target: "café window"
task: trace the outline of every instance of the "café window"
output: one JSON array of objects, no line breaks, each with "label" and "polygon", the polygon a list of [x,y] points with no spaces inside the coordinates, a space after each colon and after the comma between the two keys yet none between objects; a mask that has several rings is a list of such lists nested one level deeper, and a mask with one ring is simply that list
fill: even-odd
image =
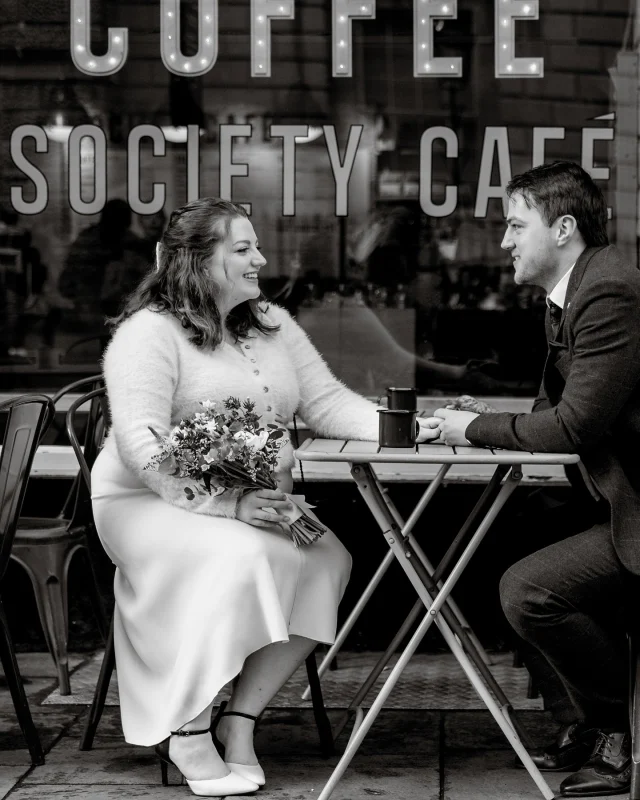
[{"label": "caf\u00e9 window", "polygon": [[350,387],[375,398],[389,385],[416,386],[423,394],[535,395],[545,354],[544,293],[535,287],[514,285],[511,259],[500,246],[504,231],[504,186],[510,177],[541,163],[565,158],[583,164],[603,190],[610,208],[609,238],[637,265],[638,65],[635,3],[622,0],[500,2],[401,0],[287,0],[281,5],[253,0],[213,3],[215,18],[207,19],[199,2],[96,0],[52,5],[23,0],[0,20],[2,131],[0,221],[0,380],[3,391],[56,387],[96,370],[110,332],[105,322],[153,264],[156,243],[172,210],[195,197],[215,194],[247,205],[268,262],[261,275],[264,294],[291,310],[335,372]]}]

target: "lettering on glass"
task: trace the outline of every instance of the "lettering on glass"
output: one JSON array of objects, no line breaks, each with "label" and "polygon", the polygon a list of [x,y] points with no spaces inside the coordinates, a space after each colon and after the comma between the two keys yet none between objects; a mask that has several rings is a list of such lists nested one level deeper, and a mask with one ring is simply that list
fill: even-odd
[{"label": "lettering on glass", "polygon": [[462,61],[461,57],[434,57],[434,29],[433,20],[440,19],[457,19],[457,0],[414,0],[414,77],[462,77]]},{"label": "lettering on glass", "polygon": [[495,78],[525,77],[532,78],[542,78],[544,74],[544,58],[515,58],[515,20],[539,20],[539,5],[538,0],[495,0]]},{"label": "lettering on glass", "polygon": [[332,0],[332,25],[333,77],[352,77],[352,19],[375,19],[376,9],[375,0]]},{"label": "lettering on glass", "polygon": [[251,0],[251,77],[271,77],[271,19],[294,19],[294,4],[293,0]]},{"label": "lettering on glass", "polygon": [[103,55],[98,56],[94,55],[91,49],[91,31],[90,0],[71,0],[70,9],[70,23],[71,53],[72,59],[77,69],[88,75],[105,76],[117,73],[126,62],[128,50],[128,28],[108,28],[108,45],[107,52]]},{"label": "lettering on glass", "polygon": [[180,10],[181,0],[161,0],[161,54],[163,62],[169,71],[177,75],[184,76],[198,76],[207,73],[217,61],[218,47],[218,0],[198,0],[198,49],[194,56],[185,56],[182,52],[180,44]]}]

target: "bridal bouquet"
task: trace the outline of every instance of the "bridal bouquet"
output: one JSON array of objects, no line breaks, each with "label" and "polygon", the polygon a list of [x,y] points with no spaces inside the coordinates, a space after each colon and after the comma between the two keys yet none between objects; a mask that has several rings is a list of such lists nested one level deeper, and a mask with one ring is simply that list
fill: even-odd
[{"label": "bridal bouquet", "polygon": [[[185,486],[184,490],[189,500],[193,500],[197,495],[220,494],[229,489],[240,488],[246,491],[277,488],[273,475],[279,450],[287,441],[282,428],[274,424],[260,425],[260,416],[254,412],[255,403],[248,399],[242,402],[238,398],[230,397],[223,401],[224,410],[216,410],[216,403],[207,400],[200,402],[203,410],[180,422],[167,436],[162,436],[150,427],[151,431],[161,445],[161,451],[143,468],[195,481],[195,487]],[[327,529],[306,513],[310,508],[301,495],[285,495],[293,505],[290,523],[283,525],[296,547],[316,541]]]}]

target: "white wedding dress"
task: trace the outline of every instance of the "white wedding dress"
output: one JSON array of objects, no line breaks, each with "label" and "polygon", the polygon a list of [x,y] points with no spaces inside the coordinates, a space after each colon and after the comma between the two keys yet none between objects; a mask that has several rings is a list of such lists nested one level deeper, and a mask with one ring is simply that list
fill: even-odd
[{"label": "white wedding dress", "polygon": [[[140,311],[118,328],[105,356],[104,367],[113,423],[106,443],[92,470],[92,497],[96,526],[104,548],[115,565],[115,648],[123,731],[128,742],[151,746],[200,713],[240,670],[248,654],[295,634],[328,644],[335,639],[337,607],[349,577],[351,557],[331,530],[313,544],[297,549],[281,528],[257,528],[234,519],[236,493],[187,500],[182,480],[142,469],[159,448],[148,426],[163,434],[206,399],[219,402],[230,395],[255,399],[264,423],[274,421],[276,414],[290,418],[296,407],[314,429],[339,438],[377,438],[377,407],[343,387],[332,375],[299,326],[281,309],[270,307],[269,318],[282,326],[276,334],[253,334],[240,351],[225,344],[206,354],[192,345],[178,322],[168,315]],[[278,476],[280,486],[288,492],[293,453],[290,445],[283,449]]]}]

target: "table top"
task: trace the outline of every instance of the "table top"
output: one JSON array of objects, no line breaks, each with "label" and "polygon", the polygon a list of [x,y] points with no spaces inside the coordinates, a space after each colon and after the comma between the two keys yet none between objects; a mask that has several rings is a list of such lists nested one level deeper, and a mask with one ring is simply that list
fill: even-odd
[{"label": "table top", "polygon": [[300,461],[314,461],[360,463],[452,464],[523,465],[565,465],[580,462],[577,454],[543,453],[463,446],[452,447],[427,443],[405,448],[379,447],[378,442],[313,438],[308,438],[294,454]]}]

